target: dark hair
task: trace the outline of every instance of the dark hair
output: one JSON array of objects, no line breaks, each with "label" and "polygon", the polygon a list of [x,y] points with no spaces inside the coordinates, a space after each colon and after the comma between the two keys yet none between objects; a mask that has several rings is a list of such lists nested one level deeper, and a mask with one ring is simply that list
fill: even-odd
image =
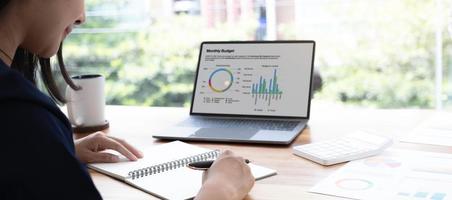
[{"label": "dark hair", "polygon": [[0,2],[0,9],[1,9],[8,3],[9,3],[10,0],[3,0],[1,1]]},{"label": "dark hair", "polygon": [[[45,87],[47,90],[50,96],[56,103],[61,104],[66,103],[66,100],[59,90],[52,73],[52,68],[50,62],[50,58],[41,58],[34,54],[20,47],[16,51],[13,61],[11,65],[11,68],[16,70],[23,74],[25,78],[32,82],[32,83],[36,85],[36,72],[38,68],[38,62],[40,67],[40,74]],[[65,81],[72,89],[77,90],[81,87],[75,85],[69,76],[64,63],[62,53],[62,47],[63,43],[61,43],[59,49],[57,53],[58,64],[62,75]]]},{"label": "dark hair", "polygon": [[[23,48],[19,47],[16,51],[11,66],[11,68],[16,70],[23,74],[25,78],[32,82],[36,86],[36,72],[39,64],[40,68],[40,72],[43,83],[50,96],[54,101],[60,105],[66,103],[66,100],[59,90],[52,73],[52,68],[50,62],[50,58],[41,58]],[[63,59],[62,53],[62,49],[63,43],[59,43],[61,44],[57,53],[57,58],[59,67],[64,80],[72,89],[77,90],[81,88],[75,85],[70,78],[65,66]],[[4,8],[8,4],[10,0],[2,0],[0,3],[0,10]]]}]

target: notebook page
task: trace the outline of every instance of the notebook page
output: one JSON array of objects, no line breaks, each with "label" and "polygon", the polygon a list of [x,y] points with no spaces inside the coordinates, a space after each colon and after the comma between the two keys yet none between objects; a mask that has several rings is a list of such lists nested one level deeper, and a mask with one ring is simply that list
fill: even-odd
[{"label": "notebook page", "polygon": [[[132,179],[127,180],[127,182],[141,189],[142,190],[165,199],[189,199],[195,197],[202,185],[202,171],[189,169],[188,167],[184,167],[178,169],[157,174],[137,179],[132,180]],[[250,163],[251,172],[256,180],[271,176],[276,174],[276,171],[271,169],[256,165]]]},{"label": "notebook page", "polygon": [[136,170],[163,163],[168,162],[187,157],[204,153],[211,151],[211,150],[199,147],[178,141],[172,142],[155,146],[142,150],[145,157],[136,161],[130,161],[124,157],[125,156],[120,155],[120,162],[116,163],[100,163],[92,164],[88,165],[88,167],[101,172],[117,178],[123,180],[127,178],[129,171]]},{"label": "notebook page", "polygon": [[[190,169],[186,167],[179,168],[155,174],[136,179],[126,178],[128,176],[128,172],[143,168],[200,154],[212,151],[211,150],[199,147],[178,141],[172,142],[151,147],[143,150],[145,156],[146,157],[135,162],[129,161],[123,157],[120,163],[106,163],[90,164],[89,167],[93,169],[117,178],[121,179],[133,186],[159,197],[169,199],[186,199],[193,198],[197,193],[201,187],[202,183],[202,171]],[[260,166],[251,163],[249,164],[252,173],[256,180],[277,174],[276,171],[271,169]]]},{"label": "notebook page", "polygon": [[275,170],[264,167],[258,165],[252,164],[254,163],[249,163],[248,166],[250,167],[252,174],[255,179],[255,180],[259,180],[270,176],[276,175],[278,173]]},{"label": "notebook page", "polygon": [[141,178],[135,179],[129,179],[125,181],[139,188],[144,191],[152,194],[161,198],[170,199],[189,199],[194,197],[198,192],[201,187],[202,183],[202,171],[197,170],[193,170],[185,167],[173,170]]}]

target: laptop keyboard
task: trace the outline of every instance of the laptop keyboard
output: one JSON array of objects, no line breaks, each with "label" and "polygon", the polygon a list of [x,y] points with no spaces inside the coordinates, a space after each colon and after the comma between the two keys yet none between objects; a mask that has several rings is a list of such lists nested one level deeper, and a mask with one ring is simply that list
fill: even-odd
[{"label": "laptop keyboard", "polygon": [[243,128],[254,129],[271,130],[286,131],[290,131],[294,129],[299,123],[299,121],[292,121],[270,120],[263,120],[241,119],[227,119],[205,118],[190,118],[178,124],[180,126],[191,126],[209,128]]}]

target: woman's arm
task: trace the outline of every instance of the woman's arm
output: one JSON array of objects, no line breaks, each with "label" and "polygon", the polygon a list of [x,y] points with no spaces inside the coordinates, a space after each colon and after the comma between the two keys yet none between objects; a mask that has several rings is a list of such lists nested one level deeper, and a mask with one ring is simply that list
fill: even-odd
[{"label": "woman's arm", "polygon": [[236,200],[243,199],[248,193],[254,185],[254,178],[251,173],[250,169],[245,162],[243,158],[235,156],[231,151],[225,151],[214,163],[208,171],[204,173],[203,180],[203,185],[195,199],[198,200],[206,200],[210,199],[223,200]]},{"label": "woman's arm", "polygon": [[73,154],[71,147],[71,139],[66,140],[63,123],[47,110],[34,104],[18,102],[1,102],[0,107],[1,112],[0,119],[2,140],[0,140],[0,152],[3,152],[2,158],[4,161],[0,166],[0,171],[4,172],[0,176],[0,199],[65,199],[69,200],[90,199],[101,199],[100,195],[96,189],[89,175],[86,170],[80,163]]},{"label": "woman's arm", "polygon": [[[251,189],[254,183],[254,178],[251,174],[250,169],[245,162],[243,158],[235,156],[231,151],[225,151],[214,163],[210,169],[204,173],[203,180],[203,185],[196,198],[198,200],[217,199],[215,200],[236,200],[243,199]],[[112,149],[119,152],[131,160],[143,157],[142,153],[123,140],[106,135],[101,132],[96,133],[75,141],[76,154],[80,161],[87,163],[96,162],[117,162],[119,158],[115,155],[103,152],[102,151],[106,149]]]}]

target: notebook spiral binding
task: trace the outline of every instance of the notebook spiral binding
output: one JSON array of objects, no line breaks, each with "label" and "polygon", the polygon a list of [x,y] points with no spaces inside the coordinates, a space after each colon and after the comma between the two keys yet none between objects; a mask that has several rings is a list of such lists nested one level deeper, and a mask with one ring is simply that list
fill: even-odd
[{"label": "notebook spiral binding", "polygon": [[135,179],[167,171],[187,166],[190,163],[215,159],[220,155],[220,150],[214,150],[208,152],[176,160],[160,164],[147,167],[140,169],[134,170],[129,172],[128,175],[130,178]]}]

